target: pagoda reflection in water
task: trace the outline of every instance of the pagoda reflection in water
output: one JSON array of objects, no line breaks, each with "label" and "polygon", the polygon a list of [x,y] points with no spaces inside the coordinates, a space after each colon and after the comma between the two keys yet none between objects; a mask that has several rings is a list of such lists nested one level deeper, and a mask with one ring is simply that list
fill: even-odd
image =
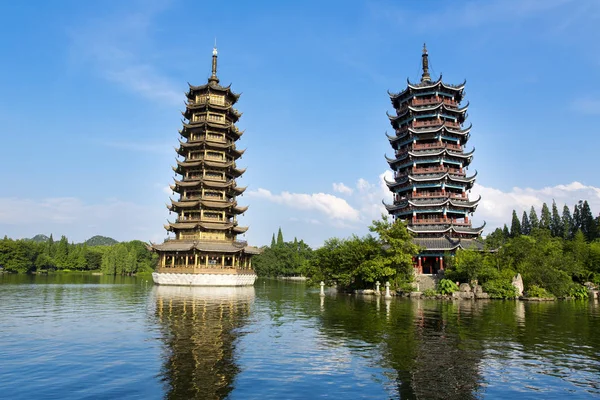
[{"label": "pagoda reflection in water", "polygon": [[155,288],[156,300],[156,315],[163,332],[162,336],[166,349],[161,375],[167,387],[166,399],[221,399],[227,397],[233,388],[232,384],[239,370],[234,358],[236,340],[240,334],[239,330],[246,322],[255,294],[253,287],[195,287],[159,286]]}]

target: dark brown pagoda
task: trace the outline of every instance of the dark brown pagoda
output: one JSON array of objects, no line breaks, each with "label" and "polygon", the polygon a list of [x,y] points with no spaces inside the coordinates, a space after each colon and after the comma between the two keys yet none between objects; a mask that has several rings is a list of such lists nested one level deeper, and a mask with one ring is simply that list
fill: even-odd
[{"label": "dark brown pagoda", "polygon": [[465,152],[465,147],[470,137],[471,126],[464,126],[468,104],[462,105],[465,83],[454,85],[443,83],[441,75],[436,81],[432,81],[429,71],[428,51],[424,45],[422,57],[422,75],[420,83],[414,84],[407,80],[408,87],[398,94],[390,93],[391,102],[396,112],[393,116],[388,115],[396,135],[387,137],[396,153],[394,158],[386,158],[394,173],[394,181],[386,183],[393,194],[393,205],[385,205],[389,213],[396,218],[407,222],[408,230],[415,235],[414,242],[426,250],[415,256],[415,266],[418,272],[435,273],[444,268],[444,255],[453,253],[459,248],[482,248],[479,238],[484,226],[473,228],[469,217],[475,210],[480,199],[470,200],[467,194],[474,185],[476,173],[467,176],[467,171],[473,157],[474,149]]},{"label": "dark brown pagoda", "polygon": [[204,286],[235,286],[252,285],[256,277],[251,267],[251,255],[258,253],[258,249],[236,239],[237,235],[247,232],[247,227],[238,226],[237,216],[245,212],[248,207],[238,205],[237,196],[243,193],[246,188],[237,186],[236,179],[244,173],[245,169],[237,169],[236,162],[245,151],[236,149],[236,143],[244,133],[234,126],[242,114],[233,107],[241,95],[232,92],[230,86],[221,86],[217,74],[217,49],[213,48],[212,74],[204,86],[189,86],[182,130],[179,131],[181,138],[175,152],[183,159],[177,159],[173,171],[181,177],[175,179],[171,189],[180,196],[176,201],[172,199],[168,209],[177,214],[177,219],[164,227],[175,235],[159,245],[153,245],[153,249],[159,254],[159,266],[153,276],[155,282],[159,284]]}]

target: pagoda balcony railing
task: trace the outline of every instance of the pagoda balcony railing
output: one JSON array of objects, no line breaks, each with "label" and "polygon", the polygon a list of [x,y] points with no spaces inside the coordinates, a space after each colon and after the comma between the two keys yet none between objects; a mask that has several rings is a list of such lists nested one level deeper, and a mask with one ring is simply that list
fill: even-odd
[{"label": "pagoda balcony railing", "polygon": [[445,148],[458,151],[462,151],[462,146],[438,141],[439,142],[429,143],[417,143],[413,144],[412,149],[415,150],[428,149],[441,148]]},{"label": "pagoda balcony railing", "polygon": [[456,107],[458,106],[458,102],[454,100],[448,99],[444,97],[440,98],[441,97],[437,96],[426,98],[413,98],[410,105],[416,106],[435,105],[439,104],[443,102],[444,104]]},{"label": "pagoda balcony railing", "polygon": [[441,218],[434,218],[412,219],[411,222],[414,225],[438,224],[445,224],[464,225],[469,226],[472,224],[468,221],[461,220],[454,218],[443,217]]},{"label": "pagoda balcony railing", "polygon": [[176,219],[176,222],[209,222],[216,223],[214,222],[221,223],[233,223],[237,222],[236,220],[231,218],[227,219],[224,219],[214,218],[203,216],[205,217],[180,217]]},{"label": "pagoda balcony railing", "polygon": [[459,129],[460,128],[460,124],[456,122],[452,121],[437,119],[432,120],[419,121],[413,120],[411,124],[412,128],[417,128],[435,126],[445,125],[446,126]]},{"label": "pagoda balcony railing", "polygon": [[437,191],[427,191],[425,192],[419,192],[411,193],[413,194],[407,198],[426,198],[443,197],[447,197],[459,199],[468,199],[467,193],[457,193],[446,191],[447,192]]}]

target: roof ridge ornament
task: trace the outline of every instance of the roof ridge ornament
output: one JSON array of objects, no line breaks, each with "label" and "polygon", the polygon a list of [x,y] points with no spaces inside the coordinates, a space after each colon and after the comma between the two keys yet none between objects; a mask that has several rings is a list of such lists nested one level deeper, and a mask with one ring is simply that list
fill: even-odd
[{"label": "roof ridge ornament", "polygon": [[422,63],[422,67],[423,71],[421,79],[421,82],[429,82],[431,81],[431,77],[429,73],[428,52],[426,47],[426,43],[423,44]]},{"label": "roof ridge ornament", "polygon": [[218,54],[216,42],[216,37],[215,39],[215,44],[213,48],[212,55],[212,74],[210,78],[209,79],[209,83],[219,84],[219,80],[217,76],[217,60]]}]

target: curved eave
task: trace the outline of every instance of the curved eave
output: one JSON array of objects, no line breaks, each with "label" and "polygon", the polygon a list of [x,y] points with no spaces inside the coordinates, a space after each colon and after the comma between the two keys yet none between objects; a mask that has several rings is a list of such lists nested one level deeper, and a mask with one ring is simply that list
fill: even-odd
[{"label": "curved eave", "polygon": [[475,172],[472,176],[468,177],[459,177],[448,174],[448,178],[450,181],[463,183],[472,182],[474,181],[477,175],[477,171],[475,171]]},{"label": "curved eave", "polygon": [[417,229],[413,229],[411,225],[407,226],[407,230],[414,233],[444,233],[448,232],[452,230],[452,226],[447,226],[446,228],[436,229],[431,229],[427,230],[425,229],[421,230]]},{"label": "curved eave", "polygon": [[233,211],[234,211],[239,214],[241,214],[248,210],[249,206],[242,206],[238,207],[233,207]]},{"label": "curved eave", "polygon": [[209,83],[203,85],[197,86],[191,85],[188,81],[189,90],[187,94],[188,99],[192,93],[199,91],[206,91],[207,89],[211,89],[220,92],[224,92],[231,97],[237,101],[241,95],[236,93],[231,90],[231,83],[227,86],[223,86],[219,84],[212,81],[207,82]]},{"label": "curved eave", "polygon": [[456,200],[450,199],[449,200],[451,205],[455,207],[472,208],[477,206],[481,199],[481,195],[480,194],[477,200],[476,200],[465,202],[457,202]]},{"label": "curved eave", "polygon": [[474,154],[475,150],[474,146],[473,149],[469,152],[455,152],[451,150],[446,149],[446,154],[450,156],[462,158],[469,158]]},{"label": "curved eave", "polygon": [[404,160],[408,158],[408,153],[405,153],[404,155],[400,157],[395,159],[391,159],[385,155],[384,155],[388,163],[391,167],[394,164]]},{"label": "curved eave", "polygon": [[408,177],[405,177],[399,180],[395,181],[388,181],[384,176],[384,181],[390,190],[391,189],[395,187],[400,186],[407,183],[408,181]]},{"label": "curved eave", "polygon": [[245,233],[248,229],[248,227],[245,227],[237,226],[233,228],[232,231],[237,234]]},{"label": "curved eave", "polygon": [[479,234],[481,234],[484,229],[486,225],[486,221],[481,227],[464,229],[458,226],[454,226],[454,230],[456,233]]},{"label": "curved eave", "polygon": [[235,187],[231,188],[232,191],[239,195],[240,194],[244,192],[247,188],[248,187]]}]

